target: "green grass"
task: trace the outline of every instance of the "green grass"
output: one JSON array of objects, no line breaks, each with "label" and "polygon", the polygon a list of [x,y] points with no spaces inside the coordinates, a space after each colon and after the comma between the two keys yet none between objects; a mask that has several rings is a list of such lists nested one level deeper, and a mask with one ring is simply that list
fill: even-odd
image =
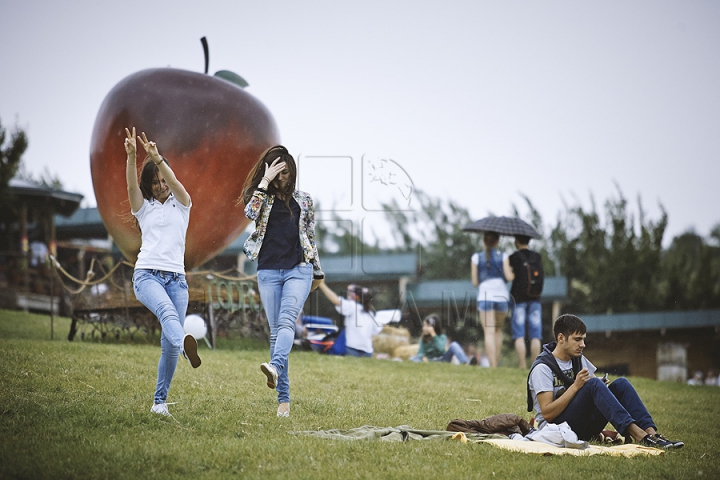
[{"label": "green grass", "polygon": [[717,460],[720,450],[720,388],[698,387],[631,378],[664,433],[685,440],[685,448],[652,458],[579,457],[543,457],[507,452],[488,445],[435,442],[334,441],[289,434],[293,431],[356,427],[364,425],[390,426],[407,425],[423,429],[443,429],[452,418],[479,419],[498,413],[515,413],[530,418],[525,409],[525,372],[510,368],[488,369],[442,364],[422,364],[324,356],[310,352],[291,353],[292,409],[290,419],[276,419],[276,395],[266,385],[258,365],[268,357],[266,349],[250,342],[226,342],[221,349],[211,351],[201,342],[202,368],[193,371],[184,361],[179,365],[169,397],[173,419],[150,415],[159,349],[154,344],[65,340],[70,320],[55,318],[55,340],[51,342],[49,317],[0,310],[0,478],[169,478],[184,477],[225,478],[387,478],[657,478],[718,477]]}]

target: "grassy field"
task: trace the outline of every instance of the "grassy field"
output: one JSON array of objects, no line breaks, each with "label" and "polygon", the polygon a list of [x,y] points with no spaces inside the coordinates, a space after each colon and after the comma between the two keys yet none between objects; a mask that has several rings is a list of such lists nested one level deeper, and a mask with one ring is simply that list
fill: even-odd
[{"label": "grassy field", "polygon": [[292,410],[290,419],[276,418],[276,394],[267,387],[258,365],[268,357],[265,345],[227,343],[214,352],[201,343],[202,366],[195,371],[181,361],[170,392],[172,419],[150,414],[159,346],[143,343],[66,341],[69,319],[55,319],[55,340],[51,342],[49,317],[0,310],[0,478],[226,478],[236,474],[240,478],[571,478],[715,478],[719,476],[720,434],[720,388],[698,387],[631,378],[664,434],[686,441],[686,447],[660,457],[624,458],[601,456],[582,458],[567,456],[541,457],[503,451],[487,444],[448,442],[335,441],[290,434],[295,431],[358,427],[364,425],[389,426],[409,425],[415,428],[444,430],[451,418],[479,419],[498,413],[514,413],[530,418],[525,409],[525,371],[510,368],[484,369],[474,367],[321,356],[311,352],[291,353]]}]

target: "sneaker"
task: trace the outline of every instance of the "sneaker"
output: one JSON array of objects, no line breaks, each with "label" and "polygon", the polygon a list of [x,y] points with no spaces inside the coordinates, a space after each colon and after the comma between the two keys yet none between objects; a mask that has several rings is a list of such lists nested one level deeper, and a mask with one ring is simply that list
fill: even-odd
[{"label": "sneaker", "polygon": [[277,371],[275,367],[268,363],[261,363],[261,371],[266,375],[267,379],[267,386],[272,389],[275,389],[277,385],[277,381],[278,375]]},{"label": "sneaker", "polygon": [[290,410],[290,406],[289,403],[281,403],[278,408],[277,413],[277,417],[282,417],[286,418],[289,417]]},{"label": "sneaker", "polygon": [[151,413],[154,413],[159,414],[165,416],[172,416],[169,412],[166,403],[163,403],[159,404],[154,404],[151,409]]},{"label": "sneaker", "polygon": [[673,443],[656,434],[652,435],[648,434],[639,442],[642,445],[649,447],[657,448],[661,449],[665,449],[680,448],[677,446]]},{"label": "sneaker", "polygon": [[654,438],[670,443],[674,446],[669,448],[680,448],[684,446],[684,442],[680,441],[673,440],[669,440],[661,434],[657,433],[654,436]]},{"label": "sneaker", "polygon": [[197,352],[198,348],[196,339],[190,334],[186,334],[183,340],[183,355],[189,362],[193,368],[198,368],[201,364],[201,360]]}]

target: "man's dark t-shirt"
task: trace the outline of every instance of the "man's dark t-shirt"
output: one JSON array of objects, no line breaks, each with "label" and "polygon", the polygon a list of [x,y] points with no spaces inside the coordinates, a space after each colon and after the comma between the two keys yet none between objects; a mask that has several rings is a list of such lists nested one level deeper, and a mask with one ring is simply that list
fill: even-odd
[{"label": "man's dark t-shirt", "polygon": [[509,263],[515,276],[511,288],[510,293],[516,302],[540,301],[538,297],[529,297],[527,294],[528,289],[527,280],[528,277],[526,268],[524,265],[525,261],[534,262],[541,262],[540,254],[528,249],[524,249],[515,252],[509,256]]}]

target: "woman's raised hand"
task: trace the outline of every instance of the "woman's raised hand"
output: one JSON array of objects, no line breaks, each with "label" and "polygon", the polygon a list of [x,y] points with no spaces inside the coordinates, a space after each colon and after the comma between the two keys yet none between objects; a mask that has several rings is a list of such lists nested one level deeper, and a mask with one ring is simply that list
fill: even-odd
[{"label": "woman's raised hand", "polygon": [[136,154],[136,134],[135,127],[132,128],[132,135],[127,127],[125,128],[126,134],[126,138],[124,142],[125,149],[128,156],[134,157]]},{"label": "woman's raised hand", "polygon": [[270,166],[265,162],[265,170],[264,177],[269,181],[267,182],[272,182],[278,174],[286,168],[286,164],[283,160],[281,163],[281,157],[277,157]]},{"label": "woman's raised hand", "polygon": [[152,161],[156,164],[160,163],[163,160],[159,153],[156,143],[148,140],[145,133],[143,132],[138,138],[146,152],[150,157]]}]

